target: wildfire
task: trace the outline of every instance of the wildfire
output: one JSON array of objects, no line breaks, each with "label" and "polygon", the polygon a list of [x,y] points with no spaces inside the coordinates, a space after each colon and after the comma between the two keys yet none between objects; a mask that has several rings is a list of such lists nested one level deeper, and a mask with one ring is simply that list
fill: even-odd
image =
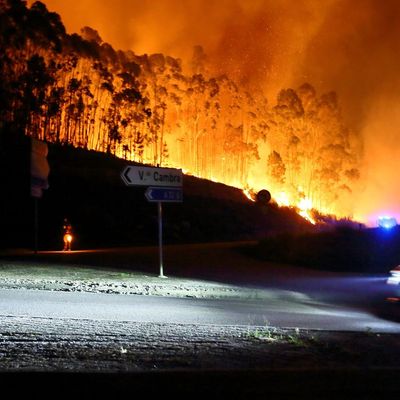
[{"label": "wildfire", "polygon": [[300,216],[307,220],[314,225],[316,224],[316,223],[315,219],[311,216],[310,212],[312,209],[312,201],[306,197],[304,197],[298,202],[297,207],[299,210],[298,212]]},{"label": "wildfire", "polygon": [[275,198],[275,200],[279,206],[284,206],[289,207],[290,205],[290,201],[288,196],[286,193],[281,191],[280,193],[279,191]]},{"label": "wildfire", "polygon": [[[282,191],[278,192],[276,196],[274,196],[274,201],[281,207],[292,207],[296,210],[299,215],[314,225],[316,224],[316,220],[312,217],[311,212],[313,208],[312,201],[308,198],[303,196],[297,203],[295,201],[291,201],[287,193]],[[242,189],[242,191],[246,197],[250,200],[254,202],[255,201],[254,190],[247,187]]]},{"label": "wildfire", "polygon": [[[148,165],[179,168],[186,174],[240,188],[251,201],[255,201],[255,194],[267,183],[272,196],[279,206],[293,207],[308,221],[315,223],[311,215],[311,208],[324,212],[329,209],[337,216],[349,212],[342,209],[359,178],[359,143],[357,134],[347,127],[340,113],[340,103],[335,92],[319,93],[309,82],[293,88],[277,87],[274,94],[264,90],[262,82],[254,82],[254,90],[249,90],[248,81],[239,79],[236,72],[223,74],[213,68],[213,58],[208,58],[201,46],[196,46],[192,55],[188,55],[182,60],[160,52],[139,54],[136,49],[125,51],[117,50],[103,40],[96,30],[87,26],[76,36],[62,34],[64,26],[42,7],[33,4],[31,10],[20,8],[25,13],[17,18],[13,8],[7,14],[5,30],[16,33],[14,28],[23,18],[33,19],[26,27],[35,27],[39,12],[54,30],[51,36],[45,28],[41,33],[25,31],[26,44],[16,46],[21,40],[20,35],[8,41],[7,54],[13,55],[4,66],[0,63],[0,71],[6,82],[6,108],[0,110],[7,117],[3,124],[47,142],[65,144],[110,154],[126,160]],[[22,88],[28,95],[24,101],[15,87]],[[303,196],[299,187],[307,188],[306,193],[313,202]]]},{"label": "wildfire", "polygon": [[249,188],[246,188],[242,189],[242,191],[244,194],[250,201],[255,202],[254,196],[254,192],[250,189]]}]

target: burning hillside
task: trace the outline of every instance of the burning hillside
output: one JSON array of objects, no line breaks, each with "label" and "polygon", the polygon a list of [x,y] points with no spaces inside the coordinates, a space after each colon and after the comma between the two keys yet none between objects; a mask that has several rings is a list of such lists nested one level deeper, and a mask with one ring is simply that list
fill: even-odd
[{"label": "burning hillside", "polygon": [[[238,187],[253,193],[266,187],[278,204],[296,206],[309,219],[311,208],[341,216],[353,216],[354,192],[358,192],[362,162],[362,141],[359,132],[357,117],[350,119],[337,94],[324,84],[320,84],[322,75],[305,68],[306,44],[312,41],[326,19],[332,19],[341,10],[336,0],[319,7],[311,1],[300,2],[281,15],[282,4],[274,5],[269,1],[244,2],[235,1],[209,6],[209,35],[200,34],[206,22],[196,18],[205,3],[193,0],[186,11],[178,6],[173,23],[174,2],[152,2],[152,10],[135,2],[116,1],[109,17],[122,22],[129,16],[132,20],[127,29],[117,33],[114,27],[122,24],[104,24],[105,4],[81,1],[63,12],[70,27],[73,20],[85,27],[83,20],[91,15],[94,28],[84,27],[76,34],[67,34],[60,17],[38,2],[26,7],[23,2],[2,0],[2,17],[2,82],[4,127],[51,142],[62,143],[114,154],[122,158],[148,164],[183,168],[186,173]],[[143,34],[153,17],[157,20],[165,16],[165,23],[150,35]],[[102,31],[114,42],[130,50],[117,50],[102,39]],[[297,53],[297,68],[309,82],[294,79],[294,58]],[[172,45],[171,38],[176,38],[187,31],[185,46],[179,41]],[[367,19],[374,4],[371,0],[365,8]],[[321,94],[313,84],[313,77],[324,90]],[[294,34],[306,26],[301,35]],[[299,13],[312,24],[299,18]]]}]

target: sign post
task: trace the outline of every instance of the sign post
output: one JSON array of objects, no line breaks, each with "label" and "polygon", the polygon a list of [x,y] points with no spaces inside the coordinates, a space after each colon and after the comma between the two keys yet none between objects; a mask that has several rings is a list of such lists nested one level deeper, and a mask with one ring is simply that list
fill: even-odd
[{"label": "sign post", "polygon": [[163,266],[163,249],[162,226],[162,202],[183,202],[182,183],[182,170],[170,168],[128,166],[121,172],[121,177],[126,186],[147,186],[145,194],[146,199],[150,202],[157,202],[158,218],[159,259],[159,278],[168,278],[164,275]]},{"label": "sign post", "polygon": [[166,278],[166,277],[163,273],[163,251],[162,230],[162,204],[160,201],[157,203],[158,209],[158,224],[159,244],[159,277],[162,278]]},{"label": "sign post", "polygon": [[162,202],[183,202],[182,187],[165,187],[151,186],[146,189],[145,195],[146,199],[150,202],[157,202],[158,214],[158,224],[159,246],[160,273],[159,276],[161,278],[167,278],[163,273],[163,256],[162,233]]}]

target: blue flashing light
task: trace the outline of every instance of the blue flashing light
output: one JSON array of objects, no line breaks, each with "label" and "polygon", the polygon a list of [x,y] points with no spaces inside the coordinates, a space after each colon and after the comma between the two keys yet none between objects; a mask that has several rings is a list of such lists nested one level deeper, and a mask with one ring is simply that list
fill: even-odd
[{"label": "blue flashing light", "polygon": [[397,220],[393,217],[385,216],[381,216],[383,217],[379,217],[377,223],[378,221],[378,226],[385,229],[391,229],[397,226]]}]

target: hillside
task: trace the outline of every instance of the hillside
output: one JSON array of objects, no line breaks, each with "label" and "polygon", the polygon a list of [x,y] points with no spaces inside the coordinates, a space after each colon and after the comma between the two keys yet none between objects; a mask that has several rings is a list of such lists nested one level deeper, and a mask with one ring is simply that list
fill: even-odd
[{"label": "hillside", "polygon": [[[61,231],[63,220],[66,216],[73,225],[76,237],[75,248],[122,246],[157,243],[157,204],[147,202],[144,196],[145,187],[126,187],[120,176],[124,167],[132,163],[106,154],[65,146],[49,144],[48,160],[50,165],[49,188],[38,201],[39,248],[56,249],[61,248]],[[165,243],[181,243],[213,241],[251,240],[261,238],[276,232],[300,232],[311,229],[310,225],[290,209],[281,209],[274,204],[259,204],[248,200],[239,189],[185,175],[183,186],[184,201],[180,204],[164,203],[163,208],[163,223]],[[28,247],[33,246],[34,202],[29,193],[29,165],[27,140],[2,142],[1,177],[5,189],[1,201],[2,236],[1,247]]]}]

